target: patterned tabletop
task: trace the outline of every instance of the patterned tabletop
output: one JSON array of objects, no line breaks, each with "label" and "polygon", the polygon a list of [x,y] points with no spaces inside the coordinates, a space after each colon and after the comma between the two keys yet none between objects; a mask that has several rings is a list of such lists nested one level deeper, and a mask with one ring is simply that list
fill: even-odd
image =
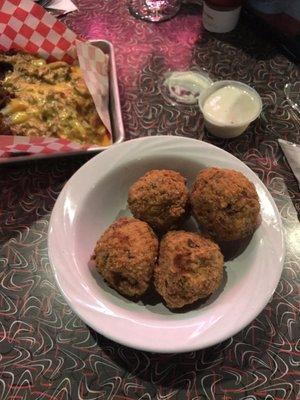
[{"label": "patterned tabletop", "polygon": [[[246,163],[261,179],[269,189],[281,213],[286,239],[287,251],[283,274],[273,297],[258,317],[239,334],[209,349],[182,354],[150,354],[121,346],[92,331],[69,308],[54,281],[47,254],[47,232],[50,214],[58,195],[66,181],[91,155],[0,166],[0,175],[0,396],[0,400],[72,399],[135,400],[257,399],[296,400],[299,396],[300,337],[299,320],[300,234],[299,214],[300,210],[299,188],[278,144],[278,138],[300,142],[299,116],[295,115],[285,99],[283,89],[285,83],[299,80],[299,69],[279,52],[273,44],[265,42],[262,35],[245,20],[241,20],[237,29],[230,34],[216,35],[203,32],[201,21],[201,8],[196,5],[184,5],[175,19],[159,24],[151,24],[134,19],[128,12],[126,0],[82,0],[77,2],[80,11],[68,15],[64,20],[71,29],[89,38],[101,38],[110,40],[115,48],[123,116],[127,139],[155,134],[182,135],[205,140],[230,152]],[[261,117],[239,139],[225,140],[213,138],[203,128],[202,118],[196,107],[173,107],[161,94],[161,76],[169,70],[192,68],[206,68],[214,79],[236,79],[252,85],[260,93],[264,105]]]}]

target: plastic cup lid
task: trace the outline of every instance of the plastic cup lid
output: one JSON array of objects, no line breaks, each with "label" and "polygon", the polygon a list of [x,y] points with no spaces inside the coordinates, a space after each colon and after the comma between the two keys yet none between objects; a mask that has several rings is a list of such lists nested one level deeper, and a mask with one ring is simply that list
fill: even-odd
[{"label": "plastic cup lid", "polygon": [[177,71],[171,72],[166,74],[164,78],[163,85],[164,90],[169,98],[174,101],[180,103],[191,105],[192,104],[196,104],[199,96],[203,89],[207,88],[213,81],[209,78],[208,74],[204,71],[191,71]]}]

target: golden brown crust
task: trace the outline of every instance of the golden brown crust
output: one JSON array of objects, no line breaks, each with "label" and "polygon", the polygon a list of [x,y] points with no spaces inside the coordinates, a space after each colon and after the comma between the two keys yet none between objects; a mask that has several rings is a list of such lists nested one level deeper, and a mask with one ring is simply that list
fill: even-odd
[{"label": "golden brown crust", "polygon": [[152,277],[154,265],[157,259],[158,241],[152,230],[146,223],[133,218],[120,218],[109,227],[100,238],[96,245],[93,258],[100,273],[107,282],[112,287],[122,294],[131,297],[143,294],[146,290]]},{"label": "golden brown crust", "polygon": [[163,238],[160,245],[159,258],[158,265],[155,266],[154,279],[156,288],[170,308],[180,308],[197,300],[208,296],[218,288],[222,280],[223,274],[223,257],[217,244],[210,240],[196,233],[181,231],[169,231]]},{"label": "golden brown crust", "polygon": [[192,211],[200,226],[212,237],[218,241],[229,241],[242,239],[253,233],[256,228],[260,209],[259,199],[255,187],[242,173],[228,169],[212,168],[208,168],[201,171],[198,175],[191,191],[191,199]]},{"label": "golden brown crust", "polygon": [[170,170],[150,170],[130,187],[128,197],[128,204],[131,211],[134,216],[150,224],[152,228],[158,231],[165,231],[177,227],[185,216],[187,211],[188,193],[184,177],[177,172]]}]

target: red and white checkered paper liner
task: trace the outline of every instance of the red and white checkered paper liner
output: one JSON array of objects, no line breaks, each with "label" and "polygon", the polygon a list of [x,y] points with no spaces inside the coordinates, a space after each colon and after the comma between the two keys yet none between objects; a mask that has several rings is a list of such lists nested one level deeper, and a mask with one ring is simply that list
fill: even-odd
[{"label": "red and white checkered paper liner", "polygon": [[108,109],[109,97],[109,84],[107,70],[108,72],[108,57],[101,50],[90,44],[77,40],[76,45],[77,53],[80,66],[83,73],[86,84],[92,96],[98,113],[107,129],[111,132],[110,118]]},{"label": "red and white checkered paper liner", "polygon": [[90,150],[93,148],[98,148],[98,146],[84,145],[73,143],[65,139],[51,138],[31,138],[19,136],[6,135],[2,135],[1,138],[0,154],[0,158],[14,157],[20,155],[33,155],[42,154],[47,155],[57,153],[66,153],[77,152],[83,150]]},{"label": "red and white checkered paper liner", "polygon": [[[24,51],[39,55],[49,61],[62,60],[71,63],[78,57],[87,86],[93,98],[96,108],[101,119],[111,133],[111,127],[108,106],[109,97],[108,66],[108,57],[99,49],[89,43],[80,41],[77,35],[39,5],[30,0],[10,0],[4,1],[0,0],[0,51],[7,51],[12,49]],[[80,145],[64,139],[48,138],[35,138],[5,135],[0,135],[0,158],[14,156],[19,152],[33,154],[45,154],[77,151],[98,147],[90,144]]]}]

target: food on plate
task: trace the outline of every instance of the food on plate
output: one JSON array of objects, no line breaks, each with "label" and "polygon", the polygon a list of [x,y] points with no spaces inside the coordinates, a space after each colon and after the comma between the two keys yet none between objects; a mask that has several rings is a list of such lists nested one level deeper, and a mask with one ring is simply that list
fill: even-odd
[{"label": "food on plate", "polygon": [[[220,287],[223,277],[224,257],[217,243],[229,246],[231,241],[246,238],[255,230],[260,210],[259,199],[254,186],[242,173],[232,170],[213,167],[201,170],[197,176],[189,196],[184,176],[172,170],[150,170],[129,188],[128,197],[129,207],[134,217],[121,218],[115,222],[106,230],[97,243],[93,257],[100,273],[108,284],[122,294],[129,297],[140,296],[146,291],[153,277],[155,288],[170,309],[180,309],[212,294]],[[189,201],[191,202],[192,210],[204,234],[179,230],[174,230],[187,214]],[[160,246],[152,228],[164,234],[161,239]]]},{"label": "food on plate", "polygon": [[70,65],[62,61],[47,62],[43,59],[27,53],[17,52],[13,53],[0,53],[0,90],[1,94],[0,109],[0,133],[36,137],[55,137],[69,140],[80,143],[96,144],[105,146],[111,143],[110,135],[98,115],[92,98],[84,81],[82,73],[78,65]]},{"label": "food on plate", "polygon": [[159,259],[154,274],[154,281],[156,289],[161,295],[169,308],[180,308],[186,305],[193,303],[197,300],[208,296],[214,292],[220,286],[223,275],[223,256],[217,244],[199,234],[185,231],[169,231],[162,239],[160,244]]},{"label": "food on plate", "polygon": [[158,241],[150,226],[144,222],[134,218],[125,217],[118,220],[111,225],[103,234],[97,243],[94,252],[93,258],[100,273],[110,286],[122,294],[130,297],[142,295],[147,289],[153,274],[154,265],[157,259],[158,245]]},{"label": "food on plate", "polygon": [[153,170],[149,171],[139,179],[129,188],[128,199],[129,209],[135,217],[147,222],[155,231],[163,232],[169,229],[176,228],[186,215],[188,207],[188,190],[186,186],[185,178],[177,172],[170,170],[165,170]]},{"label": "food on plate", "polygon": [[253,233],[256,229],[260,210],[260,205],[258,196],[254,185],[241,173],[233,170],[217,168],[209,168],[201,170],[198,175],[191,191],[190,198],[193,213],[201,228],[203,228],[211,237],[220,242],[237,240],[242,239]]}]

